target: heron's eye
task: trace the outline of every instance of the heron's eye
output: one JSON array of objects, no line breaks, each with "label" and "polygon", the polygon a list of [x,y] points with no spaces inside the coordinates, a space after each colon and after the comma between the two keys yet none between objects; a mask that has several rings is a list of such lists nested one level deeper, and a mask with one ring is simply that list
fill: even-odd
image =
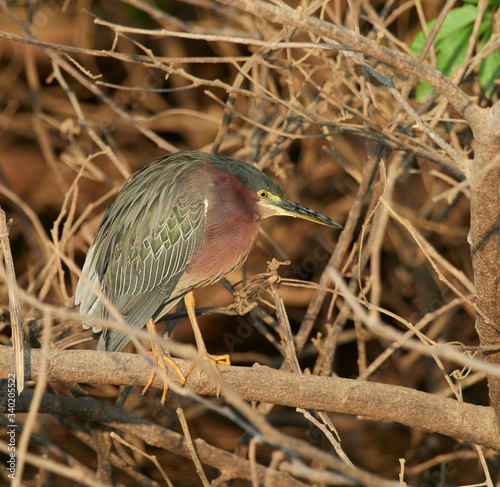
[{"label": "heron's eye", "polygon": [[263,190],[262,190],[258,192],[259,197],[262,199],[266,199],[268,196],[268,192]]}]

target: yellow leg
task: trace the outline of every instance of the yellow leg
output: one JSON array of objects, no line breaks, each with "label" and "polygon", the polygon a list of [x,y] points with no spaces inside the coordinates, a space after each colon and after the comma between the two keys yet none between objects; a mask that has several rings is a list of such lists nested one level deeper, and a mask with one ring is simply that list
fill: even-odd
[{"label": "yellow leg", "polygon": [[[203,359],[209,362],[212,366],[217,374],[221,376],[220,372],[217,367],[217,364],[230,365],[230,359],[228,354],[215,356],[208,354],[195,313],[195,301],[193,292],[190,291],[186,293],[184,298],[187,312],[193,329],[198,351]],[[217,385],[217,397],[220,393],[220,385]],[[192,369],[190,368],[190,373]]]},{"label": "yellow leg", "polygon": [[[170,358],[169,354],[165,353],[162,348],[152,341],[151,343],[152,349],[153,360],[162,370],[166,375],[168,371],[166,365],[167,363],[174,369],[178,376],[182,386],[187,380],[177,364]],[[156,375],[156,369],[153,365],[150,376],[145,386],[142,391],[142,395],[149,389]],[[153,319],[151,317],[146,324],[148,330],[152,335],[156,335],[156,330]],[[164,380],[163,387],[163,391],[161,399],[161,405],[165,404],[168,387],[166,382]]]}]

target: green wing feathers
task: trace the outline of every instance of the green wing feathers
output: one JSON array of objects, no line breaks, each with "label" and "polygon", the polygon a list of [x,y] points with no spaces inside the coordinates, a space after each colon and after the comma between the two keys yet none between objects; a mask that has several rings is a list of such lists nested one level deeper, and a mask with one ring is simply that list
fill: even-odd
[{"label": "green wing feathers", "polygon": [[[82,271],[98,291],[104,294],[131,326],[141,328],[164,302],[177,297],[172,294],[179,279],[202,240],[204,217],[206,213],[206,191],[185,191],[196,170],[191,163],[189,170],[181,164],[165,166],[158,159],[126,182],[104,216],[94,241],[89,251]],[[75,303],[80,303],[81,314],[106,319],[110,316],[109,311],[89,285],[80,279],[76,292]],[[107,350],[120,350],[129,340],[121,333],[105,330],[103,334]]]}]

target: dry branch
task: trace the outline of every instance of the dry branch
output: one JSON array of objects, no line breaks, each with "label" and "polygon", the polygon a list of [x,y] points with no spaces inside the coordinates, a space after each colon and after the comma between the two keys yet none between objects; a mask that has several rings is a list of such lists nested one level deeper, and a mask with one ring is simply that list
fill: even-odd
[{"label": "dry branch", "polygon": [[15,351],[15,365],[14,369],[16,377],[17,390],[19,394],[23,391],[25,383],[24,364],[24,337],[22,323],[23,322],[16,280],[16,276],[9,241],[8,226],[4,210],[0,208],[0,247],[2,251],[3,262],[0,262],[0,268],[2,279],[7,283],[8,291],[10,313],[11,317],[12,335],[13,350]]},{"label": "dry branch", "polygon": [[[184,437],[179,434],[139,417],[135,414],[100,402],[90,397],[80,398],[73,398],[58,396],[51,394],[44,394],[40,407],[39,412],[65,417],[73,416],[93,422],[102,423],[110,427],[126,433],[130,433],[152,446],[162,448],[187,458],[191,458],[191,451]],[[252,470],[257,473],[259,482],[269,481],[278,485],[302,487],[302,483],[284,473],[258,465],[251,466],[251,462],[208,444],[203,439],[198,439],[193,442],[201,461],[220,470],[226,478],[252,478]],[[292,440],[292,444],[296,447],[298,452],[309,450],[312,454],[316,454],[317,460],[343,473],[348,479],[357,480],[359,483],[376,487],[399,487],[398,483],[386,480],[359,469],[355,469],[345,465],[337,459],[298,440]],[[16,409],[20,412],[28,411],[33,394],[27,390],[18,400]],[[0,442],[0,451],[5,451],[5,445]],[[291,455],[296,456],[292,450],[288,450]],[[27,459],[33,458],[29,455]]]},{"label": "dry branch", "polygon": [[259,0],[248,2],[244,0],[220,0],[221,3],[232,6],[269,21],[301,29],[307,32],[311,32],[326,39],[331,39],[355,49],[403,72],[412,75],[433,85],[470,124],[479,125],[482,119],[481,110],[470,98],[449,79],[436,69],[404,54],[385,47],[358,34],[353,31],[307,14],[301,9],[289,9]]},{"label": "dry branch", "polygon": [[[459,402],[403,387],[371,382],[363,382],[347,379],[292,374],[260,366],[250,368],[229,366],[221,366],[222,379],[243,400],[276,404],[290,407],[360,415],[376,420],[394,421],[421,430],[440,433],[500,451],[500,434],[493,409]],[[144,386],[150,373],[150,365],[138,355],[106,352],[82,351],[50,351],[48,356],[49,368],[47,372],[47,382],[73,382],[83,384],[104,384]],[[188,378],[187,387],[199,394],[216,396],[216,385],[196,369]],[[36,381],[40,371],[41,350],[26,349],[26,377]],[[10,348],[1,346],[0,377],[7,377],[12,353]],[[187,375],[191,363],[177,358],[180,369]],[[163,383],[160,378],[155,378],[152,388],[163,389]],[[170,373],[169,377],[177,383],[176,373]]]},{"label": "dry branch", "polygon": [[[179,434],[143,419],[133,414],[99,402],[89,397],[76,399],[58,396],[45,393],[40,408],[40,413],[51,414],[64,417],[75,416],[88,421],[97,421],[123,432],[132,434],[153,446],[165,449],[186,458],[190,458],[190,451],[183,436]],[[202,438],[194,441],[194,443],[201,460],[205,463],[221,470],[230,478],[251,478],[249,462],[236,456],[208,444]],[[303,487],[304,484],[287,474],[267,469],[259,465],[257,469],[260,482],[267,478],[279,485],[294,487]],[[18,411],[20,412],[28,410],[32,393],[30,391],[19,398],[18,403]],[[40,457],[30,454],[27,458],[27,463],[39,464]],[[68,478],[79,478],[68,473]],[[0,452],[4,450],[0,443]]]}]

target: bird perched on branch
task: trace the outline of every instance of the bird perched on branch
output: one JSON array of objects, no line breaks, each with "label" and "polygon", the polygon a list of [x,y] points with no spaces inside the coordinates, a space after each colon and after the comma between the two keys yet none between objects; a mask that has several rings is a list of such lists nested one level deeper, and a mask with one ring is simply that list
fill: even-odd
[{"label": "bird perched on branch", "polygon": [[[129,326],[140,328],[147,324],[149,332],[154,333],[154,323],[184,297],[199,353],[217,369],[216,363],[229,363],[228,356],[215,357],[208,354],[195,316],[193,289],[214,283],[240,267],[247,257],[256,238],[261,220],[275,215],[291,216],[337,228],[342,226],[323,215],[286,199],[281,188],[260,170],[250,164],[232,158],[192,151],[175,154],[157,159],[130,177],[123,185],[106,212],[87,255],[76,291],[75,303],[80,305],[80,314],[106,320],[111,318],[108,301],[116,308]],[[131,340],[126,332],[104,328],[98,343],[98,350],[119,351]],[[154,361],[166,371],[165,362],[173,366],[183,383],[185,379],[177,365],[153,344]],[[154,369],[144,390],[148,388],[154,377]],[[95,332],[101,331],[101,327],[93,326]],[[161,401],[165,401],[166,385]]]}]

